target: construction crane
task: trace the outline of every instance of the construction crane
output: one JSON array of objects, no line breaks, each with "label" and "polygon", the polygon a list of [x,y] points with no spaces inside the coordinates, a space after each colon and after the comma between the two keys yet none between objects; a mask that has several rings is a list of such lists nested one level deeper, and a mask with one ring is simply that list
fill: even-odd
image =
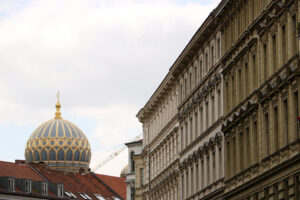
[{"label": "construction crane", "polygon": [[[111,160],[117,156],[123,151],[127,148],[123,143],[117,150],[112,153],[106,158],[95,166],[92,170],[94,172],[103,166]],[[142,138],[142,134],[139,135],[133,138],[127,142],[125,143],[136,141],[134,140],[138,140]]]}]

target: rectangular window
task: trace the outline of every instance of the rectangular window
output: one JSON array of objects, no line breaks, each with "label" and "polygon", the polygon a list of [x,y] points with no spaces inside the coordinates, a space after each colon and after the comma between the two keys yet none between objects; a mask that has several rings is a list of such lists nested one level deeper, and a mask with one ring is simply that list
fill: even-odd
[{"label": "rectangular window", "polygon": [[278,142],[279,144],[278,135],[278,110],[276,105],[273,109],[274,115],[274,149],[276,152],[279,148]]},{"label": "rectangular window", "polygon": [[253,70],[253,84],[254,88],[256,88],[257,82],[257,78],[256,63],[256,57],[254,54],[252,57],[252,62],[253,68],[252,66]]},{"label": "rectangular window", "polygon": [[292,32],[292,36],[291,40],[292,38],[292,44],[291,42],[292,46],[293,54],[297,53],[297,40],[296,42],[297,38],[297,34],[296,29],[297,29],[296,24],[296,17],[294,14],[292,17],[292,28],[291,26]]},{"label": "rectangular window", "polygon": [[265,148],[266,154],[268,157],[269,153],[269,148],[270,144],[269,143],[269,122],[268,113],[265,113],[264,117],[265,133]]},{"label": "rectangular window", "polygon": [[30,193],[31,191],[31,181],[26,181],[25,184],[25,191],[26,193]]},{"label": "rectangular window", "polygon": [[243,89],[242,85],[243,87],[242,80],[242,73],[240,68],[238,71],[238,76],[239,86],[238,84],[239,90],[239,95],[241,101],[243,98]]},{"label": "rectangular window", "polygon": [[206,120],[205,118],[206,122],[206,129],[208,129],[209,125],[209,109],[208,102],[205,103],[206,107]]},{"label": "rectangular window", "polygon": [[249,76],[248,63],[245,63],[245,87],[246,91],[245,92],[247,95],[245,95],[246,97],[250,92],[249,90],[250,86],[249,88],[250,83],[249,80]]},{"label": "rectangular window", "polygon": [[190,72],[189,77],[189,92],[191,92],[193,87],[192,82],[192,75]]},{"label": "rectangular window", "polygon": [[205,181],[204,176],[204,162],[205,161],[201,160],[201,189],[205,188],[204,187],[204,179]]},{"label": "rectangular window", "polygon": [[205,157],[207,158],[207,164],[206,162],[207,166],[206,165],[207,169],[207,185],[209,185],[211,180],[210,179],[210,168],[211,168],[210,164],[210,160],[209,156]]},{"label": "rectangular window", "polygon": [[188,96],[187,95],[187,79],[185,77],[184,82],[184,91],[185,89],[184,93],[184,97]]},{"label": "rectangular window", "polygon": [[276,48],[277,50],[276,41],[276,36],[275,33],[272,37],[272,47],[273,47],[272,49],[273,53],[272,51],[273,56],[272,54],[273,60],[273,64],[272,62],[273,66],[273,73],[276,72],[277,66],[277,53]]},{"label": "rectangular window", "polygon": [[267,62],[267,58],[268,60],[267,53],[267,44],[264,44],[263,47],[263,61],[264,69],[263,67],[264,71],[263,74],[264,72],[264,80],[267,80],[268,76],[267,72],[268,73],[267,67],[268,69]]},{"label": "rectangular window", "polygon": [[194,119],[190,118],[190,139],[189,143],[192,143],[193,139],[193,120]]},{"label": "rectangular window", "polygon": [[184,180],[184,175],[181,176],[182,182],[181,186],[182,192],[182,199],[184,199],[185,195],[184,185],[185,187]]},{"label": "rectangular window", "polygon": [[189,183],[189,173],[187,170],[186,175],[186,197],[190,196],[189,195],[189,188],[190,190]]},{"label": "rectangular window", "polygon": [[298,139],[298,129],[299,131],[298,127],[298,123],[297,119],[299,116],[298,101],[298,92],[296,92],[298,91],[294,92],[293,97],[294,95],[294,110],[293,108],[294,114],[295,125],[294,130],[295,128],[294,132],[295,130],[295,139]]},{"label": "rectangular window", "polygon": [[180,98],[181,96],[180,100],[183,101],[183,87],[181,83],[180,86]]},{"label": "rectangular window", "polygon": [[198,136],[198,114],[199,113],[195,112],[195,138],[199,137]]},{"label": "rectangular window", "polygon": [[196,191],[195,191],[196,193],[199,189],[199,169],[198,160],[196,166],[196,167],[195,171],[196,169],[196,177],[195,175],[196,181]]},{"label": "rectangular window", "polygon": [[243,171],[244,169],[244,143],[243,132],[240,132],[239,137],[239,151],[240,159],[239,157],[240,165],[240,171]]},{"label": "rectangular window", "polygon": [[144,170],[142,167],[140,170],[141,175],[140,173],[140,178],[141,180],[140,179],[141,185],[142,188],[144,185]]},{"label": "rectangular window", "polygon": [[[259,144],[258,137],[258,131],[257,122],[255,122],[257,121],[253,122],[253,144],[255,156],[255,161],[258,162],[259,158],[259,153],[258,151],[259,147],[255,145],[258,144]],[[258,148],[255,148],[256,147]]]},{"label": "rectangular window", "polygon": [[285,179],[284,182],[284,199],[289,199],[289,188],[288,179]]},{"label": "rectangular window", "polygon": [[196,65],[194,68],[194,74],[195,72],[194,77],[194,85],[196,86],[198,82],[198,76],[197,78],[198,74],[198,69]]},{"label": "rectangular window", "polygon": [[194,176],[195,178],[194,174],[194,170],[192,166],[191,171],[191,196],[194,192]]},{"label": "rectangular window", "polygon": [[[231,142],[227,141],[227,150],[226,155],[227,153],[226,158],[227,156],[228,165],[226,165],[226,171],[228,175],[228,177],[231,177],[231,172],[232,166],[231,157],[230,152],[231,154],[231,148],[230,143]],[[223,165],[218,165],[221,166]]]},{"label": "rectangular window", "polygon": [[200,107],[200,117],[199,115],[200,119],[200,131],[199,136],[203,131],[203,125],[204,127],[203,118],[204,118],[203,115],[203,109],[204,108]]},{"label": "rectangular window", "polygon": [[214,46],[212,46],[211,49],[211,67],[215,66],[214,65]]},{"label": "rectangular window", "polygon": [[246,156],[245,160],[246,162],[246,168],[250,166],[251,164],[251,149],[250,140],[250,136],[249,127],[247,127],[246,130],[245,140],[246,144],[245,150]]},{"label": "rectangular window", "polygon": [[219,162],[218,166],[219,172],[219,178],[218,176],[219,179],[222,178],[222,170],[223,164],[222,160],[223,156],[222,153],[222,149],[220,146],[218,149]]},{"label": "rectangular window", "polygon": [[235,87],[235,79],[233,75],[232,78],[232,93],[231,91],[232,97],[232,107],[230,108],[234,108],[235,104],[235,99],[236,98],[235,94],[236,96],[235,92],[236,94]]},{"label": "rectangular window", "polygon": [[222,97],[221,96],[219,88],[217,91],[218,104],[217,107],[218,107],[217,114],[217,119],[220,117],[222,112],[221,111],[221,98],[224,98]]},{"label": "rectangular window", "polygon": [[220,59],[221,55],[221,42],[219,37],[217,40],[217,58]]},{"label": "rectangular window", "polygon": [[8,184],[9,182],[8,189],[10,191],[15,191],[15,184],[14,179],[8,179]]},{"label": "rectangular window", "polygon": [[281,32],[282,36],[281,38],[282,42],[282,65],[285,63],[286,59],[286,29],[284,24],[281,28]]},{"label": "rectangular window", "polygon": [[224,112],[228,113],[230,109],[229,106],[230,108],[230,100],[229,102],[230,95],[229,84],[226,80],[226,88],[225,86],[226,92],[225,91],[226,95],[226,98],[225,96],[226,103],[225,101],[226,105],[226,111]]},{"label": "rectangular window", "polygon": [[212,120],[212,125],[214,123],[215,119],[215,101],[214,103],[215,99],[213,95],[211,98],[211,112],[212,118],[211,116]]},{"label": "rectangular window", "polygon": [[200,70],[199,68],[200,74],[199,76],[201,81],[202,78],[203,66],[203,63],[201,59],[200,62]]},{"label": "rectangular window", "polygon": [[233,173],[232,174],[233,176],[236,172],[236,165],[237,161],[236,156],[236,141],[235,137],[233,137],[233,141],[232,148],[233,146],[232,151],[232,163],[231,161],[232,165]]},{"label": "rectangular window", "polygon": [[215,152],[213,152],[212,155],[212,171],[213,177],[212,181],[215,182],[216,180],[216,172],[217,174],[216,167],[216,159]]},{"label": "rectangular window", "polygon": [[188,124],[189,123],[185,122],[185,147],[189,146],[188,145]]},{"label": "rectangular window", "polygon": [[63,197],[63,186],[62,185],[58,185],[58,195],[59,197]]},{"label": "rectangular window", "polygon": [[43,195],[47,195],[48,193],[48,188],[47,183],[42,183],[42,193]]},{"label": "rectangular window", "polygon": [[208,57],[208,53],[206,53],[205,56],[205,66],[206,64],[205,74],[208,73],[209,65],[208,61],[209,63]]},{"label": "rectangular window", "polygon": [[283,123],[284,131],[283,129],[285,137],[285,139],[284,137],[286,143],[285,143],[287,146],[288,142],[288,120],[289,122],[288,117],[288,102],[286,98],[283,102]]}]

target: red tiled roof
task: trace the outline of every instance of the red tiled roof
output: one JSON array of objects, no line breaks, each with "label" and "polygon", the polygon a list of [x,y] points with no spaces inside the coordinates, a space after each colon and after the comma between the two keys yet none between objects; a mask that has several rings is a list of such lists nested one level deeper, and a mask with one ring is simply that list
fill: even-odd
[{"label": "red tiled roof", "polygon": [[126,185],[125,181],[126,179],[121,177],[117,177],[105,175],[99,174],[94,174],[100,179],[107,185],[117,193],[124,199],[126,199]]},{"label": "red tiled roof", "polygon": [[[67,173],[48,169],[46,166],[37,165],[33,165],[37,170],[40,173],[48,179],[49,181],[57,183],[63,183],[64,185],[64,191],[69,192],[71,192],[76,195],[79,199],[83,199],[79,194],[79,193],[88,194],[92,199],[96,199],[94,195],[95,194],[99,194],[106,198],[110,198],[114,196],[119,196],[112,191],[105,185],[98,180],[92,173],[80,174],[82,173]],[[126,190],[126,186],[124,186],[125,188]]]},{"label": "red tiled roof", "polygon": [[[8,162],[0,161],[0,177],[13,177],[17,179],[30,179],[36,181],[49,181],[52,183],[62,183],[64,186],[64,192],[71,192],[78,197],[76,199],[84,199],[79,194],[86,194],[93,199],[97,199],[94,194],[99,194],[108,199],[112,199],[112,197],[119,197],[126,200],[126,190],[125,179],[116,177],[102,175],[91,173],[68,173],[49,169],[45,164],[19,164]],[[26,193],[17,187],[15,188],[16,192],[10,192],[0,187],[0,193],[15,195],[20,196],[38,196],[42,195],[33,190],[31,194]],[[43,197],[53,199],[58,199],[58,196],[49,190],[48,195]],[[71,199],[65,195],[64,194],[64,199]]]},{"label": "red tiled roof", "polygon": [[22,164],[17,164],[9,162],[0,161],[0,176],[4,177],[7,176],[13,177],[19,179],[29,179],[37,181],[41,181],[44,179],[41,177],[36,173],[34,171],[30,166]]}]

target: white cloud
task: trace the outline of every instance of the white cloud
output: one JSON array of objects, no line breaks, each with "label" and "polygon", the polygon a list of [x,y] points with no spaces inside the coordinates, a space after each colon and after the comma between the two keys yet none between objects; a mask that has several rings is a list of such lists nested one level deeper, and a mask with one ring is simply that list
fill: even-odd
[{"label": "white cloud", "polygon": [[[162,1],[116,0],[109,1],[101,0],[33,0],[22,4],[18,1],[0,1],[0,124],[37,125],[43,121],[53,117],[56,90],[60,90],[62,95],[61,99],[64,112],[69,116],[74,113],[74,119],[83,117],[93,121],[95,125],[89,134],[96,152],[103,152],[104,147],[109,149],[118,144],[122,143],[140,133],[141,125],[134,116],[146,102],[165,75],[179,54],[205,18],[216,5],[216,1],[204,6],[195,1],[178,4],[174,1],[166,0]],[[108,165],[112,169],[120,170],[124,167],[118,165],[114,166]],[[79,127],[86,127],[85,123],[75,120]],[[16,133],[12,132],[11,141]],[[24,150],[20,149],[20,158]],[[100,159],[96,155],[95,162]]]}]

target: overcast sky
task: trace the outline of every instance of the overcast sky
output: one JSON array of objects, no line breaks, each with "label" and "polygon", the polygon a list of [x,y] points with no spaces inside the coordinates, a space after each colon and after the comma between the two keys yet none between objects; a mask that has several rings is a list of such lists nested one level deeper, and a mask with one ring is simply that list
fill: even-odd
[{"label": "overcast sky", "polygon": [[[123,144],[142,132],[141,125],[135,117],[140,108],[142,108],[158,86],[175,60],[209,13],[217,6],[219,0],[22,0],[0,0],[0,160],[11,161],[18,159],[24,159],[24,149],[27,140],[36,127],[45,121],[54,117],[57,89],[61,94],[62,116],[76,124],[88,136],[92,149],[92,158],[90,167],[94,166]],[[119,156],[98,170],[97,173],[119,176],[121,170],[127,163],[127,149]]]}]

